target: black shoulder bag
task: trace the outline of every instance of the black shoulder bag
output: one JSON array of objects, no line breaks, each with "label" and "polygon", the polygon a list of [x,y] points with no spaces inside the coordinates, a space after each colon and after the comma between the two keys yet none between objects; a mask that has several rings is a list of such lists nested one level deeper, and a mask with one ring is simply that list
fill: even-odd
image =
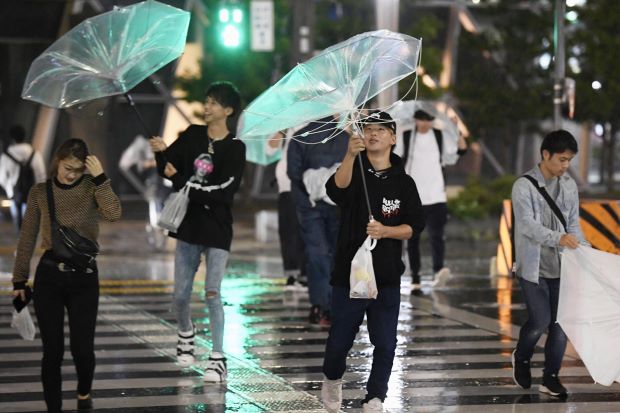
[{"label": "black shoulder bag", "polygon": [[46,184],[47,188],[48,205],[51,227],[52,249],[56,259],[76,270],[84,272],[94,266],[96,257],[99,252],[99,247],[98,243],[82,236],[76,231],[68,227],[59,224],[56,219],[54,200],[53,194],[52,181],[48,180]]}]

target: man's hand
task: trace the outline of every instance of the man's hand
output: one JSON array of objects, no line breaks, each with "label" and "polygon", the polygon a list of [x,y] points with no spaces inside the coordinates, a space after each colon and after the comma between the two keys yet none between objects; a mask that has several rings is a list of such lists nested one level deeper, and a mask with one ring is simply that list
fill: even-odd
[{"label": "man's hand", "polygon": [[167,148],[167,146],[162,138],[158,136],[155,136],[150,139],[149,140],[149,144],[151,148],[151,149],[154,153],[161,152],[165,151]]},{"label": "man's hand", "polygon": [[363,140],[360,136],[356,134],[352,134],[349,139],[348,150],[348,154],[352,157],[354,157],[358,155],[361,151],[365,150],[365,145]]},{"label": "man's hand", "polygon": [[101,163],[96,156],[92,155],[88,155],[85,161],[85,165],[88,170],[93,177],[96,177],[102,174],[103,174],[103,169]]},{"label": "man's hand", "polygon": [[173,176],[178,172],[174,166],[169,162],[167,162],[165,167],[164,172],[165,176],[169,178]]},{"label": "man's hand", "polygon": [[373,239],[380,239],[385,237],[388,233],[388,228],[378,221],[373,220],[368,223],[367,228],[367,234]]},{"label": "man's hand", "polygon": [[566,247],[572,249],[576,249],[579,245],[579,243],[576,237],[572,234],[565,234],[561,237],[559,242],[560,246]]}]

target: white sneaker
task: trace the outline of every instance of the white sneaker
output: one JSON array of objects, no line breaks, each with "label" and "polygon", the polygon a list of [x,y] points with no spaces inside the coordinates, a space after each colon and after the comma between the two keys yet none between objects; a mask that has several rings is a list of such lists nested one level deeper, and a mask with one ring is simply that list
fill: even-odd
[{"label": "white sneaker", "polygon": [[222,356],[213,357],[213,355],[209,357],[203,378],[205,382],[217,383],[221,383],[225,382],[227,377],[227,373],[226,358]]},{"label": "white sneaker", "polygon": [[362,405],[363,409],[363,413],[378,413],[383,412],[383,402],[378,398],[374,398],[365,403]]},{"label": "white sneaker", "polygon": [[195,327],[191,331],[185,332],[178,332],[177,353],[177,360],[178,364],[182,367],[187,367],[193,364],[195,361],[194,349]]},{"label": "white sneaker", "polygon": [[447,282],[450,277],[450,269],[446,267],[444,267],[437,272],[434,277],[434,281],[432,285],[433,288],[442,288],[446,286]]},{"label": "white sneaker", "polygon": [[330,413],[336,413],[340,412],[341,407],[342,403],[342,379],[330,380],[324,376],[321,392],[321,398],[324,406],[326,410]]},{"label": "white sneaker", "polygon": [[298,291],[303,292],[308,291],[307,283],[306,283],[302,281],[297,277],[291,275],[288,278],[284,288],[286,292],[287,291],[292,292],[296,292]]}]

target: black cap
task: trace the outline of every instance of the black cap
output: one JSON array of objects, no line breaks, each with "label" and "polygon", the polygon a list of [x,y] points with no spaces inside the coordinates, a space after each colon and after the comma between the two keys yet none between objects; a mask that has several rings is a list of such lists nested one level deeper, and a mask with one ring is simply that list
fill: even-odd
[{"label": "black cap", "polygon": [[381,111],[377,110],[377,111],[372,112],[366,117],[361,120],[362,127],[364,127],[368,124],[382,124],[389,129],[394,133],[396,133],[396,123],[391,116],[391,115],[386,112]]},{"label": "black cap", "polygon": [[415,111],[413,116],[414,118],[415,119],[428,121],[432,121],[436,118],[426,111],[421,109],[419,109]]}]

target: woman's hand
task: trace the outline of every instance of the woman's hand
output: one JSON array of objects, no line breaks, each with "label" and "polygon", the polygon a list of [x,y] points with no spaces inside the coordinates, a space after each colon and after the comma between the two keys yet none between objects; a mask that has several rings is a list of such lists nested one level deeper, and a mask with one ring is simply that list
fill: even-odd
[{"label": "woman's hand", "polygon": [[178,172],[174,166],[169,162],[167,162],[165,167],[164,172],[165,176],[169,178],[173,176]]},{"label": "woman's hand", "polygon": [[166,151],[167,147],[162,137],[155,136],[150,139],[149,142],[151,149],[154,153]]},{"label": "woman's hand", "polygon": [[22,302],[25,302],[26,300],[26,294],[24,289],[20,289],[22,290],[13,290],[13,297],[15,297],[19,296]]},{"label": "woman's hand", "polygon": [[85,161],[85,165],[89,172],[93,177],[96,177],[104,173],[101,163],[96,156],[92,155],[88,155]]}]

